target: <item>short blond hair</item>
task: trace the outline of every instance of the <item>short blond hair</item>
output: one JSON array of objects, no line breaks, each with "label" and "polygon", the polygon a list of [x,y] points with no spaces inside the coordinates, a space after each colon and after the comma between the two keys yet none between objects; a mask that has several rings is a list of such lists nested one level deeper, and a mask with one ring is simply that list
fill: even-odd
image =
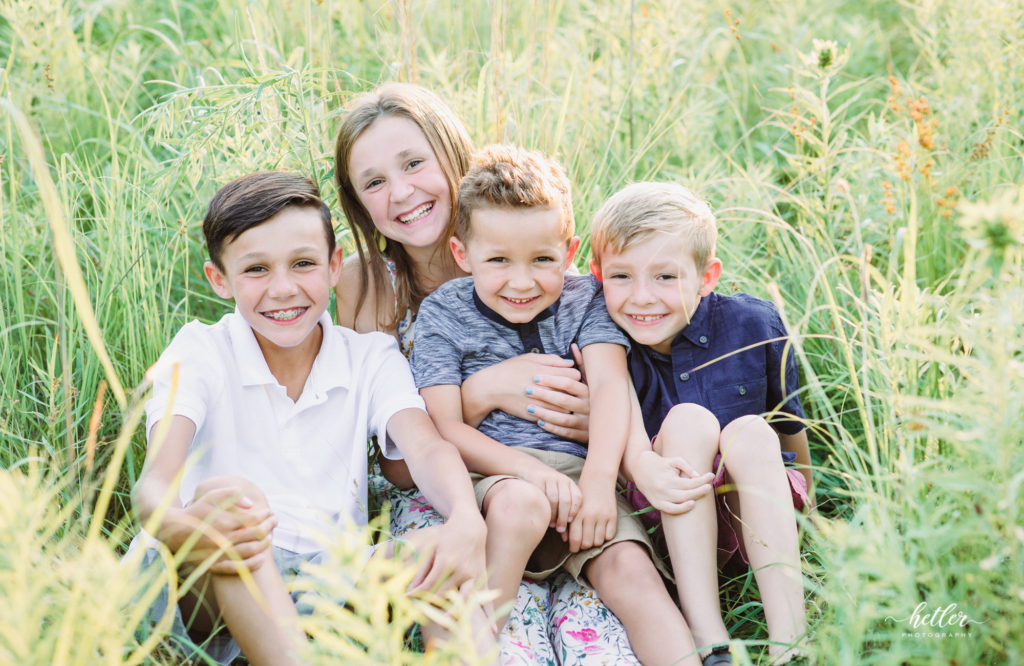
[{"label": "short blond hair", "polygon": [[657,233],[669,234],[682,239],[689,245],[697,268],[702,270],[714,256],[717,234],[715,218],[709,205],[692,191],[676,183],[638,182],[627,186],[608,199],[596,213],[591,228],[591,247],[594,260],[600,265],[600,254],[605,251],[619,253]]},{"label": "short blond hair", "polygon": [[474,210],[493,208],[514,209],[543,208],[557,208],[560,212],[560,233],[566,242],[572,238],[575,228],[569,181],[563,169],[555,160],[547,158],[537,152],[510,145],[491,145],[482,149],[475,155],[472,163],[458,190],[454,235],[465,243],[471,235],[471,217]]}]

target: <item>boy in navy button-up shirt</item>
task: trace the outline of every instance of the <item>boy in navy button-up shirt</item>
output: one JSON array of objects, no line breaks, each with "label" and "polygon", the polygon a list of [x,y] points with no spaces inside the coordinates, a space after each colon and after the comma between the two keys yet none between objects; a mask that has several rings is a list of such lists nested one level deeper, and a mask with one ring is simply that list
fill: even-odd
[{"label": "boy in navy button-up shirt", "polygon": [[[602,279],[609,315],[634,341],[628,361],[638,400],[634,405],[632,434],[623,461],[623,471],[638,487],[632,498],[638,508],[654,507],[643,516],[663,527],[682,607],[698,646],[705,645],[706,664],[732,663],[721,644],[729,640],[719,607],[716,568],[737,551],[751,564],[762,595],[773,657],[789,658],[806,629],[797,532],[792,509],[809,506],[810,462],[794,356],[778,313],[770,303],[745,294],[719,295],[714,292],[723,264],[713,255],[717,232],[710,208],[687,189],[674,184],[638,183],[617,192],[597,213],[592,227],[593,273]],[[716,500],[694,498],[689,494],[707,480],[707,472],[715,472]],[[785,468],[783,461],[796,462],[803,472]]]}]

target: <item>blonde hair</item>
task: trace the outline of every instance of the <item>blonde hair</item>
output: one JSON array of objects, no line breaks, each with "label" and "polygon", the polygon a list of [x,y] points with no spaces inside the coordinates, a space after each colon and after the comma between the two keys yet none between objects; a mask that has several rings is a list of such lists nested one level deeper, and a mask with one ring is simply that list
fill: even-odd
[{"label": "blonde hair", "polygon": [[594,260],[600,265],[600,253],[608,250],[619,253],[657,233],[669,234],[682,239],[688,244],[698,269],[703,269],[714,256],[717,234],[715,218],[708,204],[689,189],[674,183],[641,182],[628,185],[608,199],[596,213],[591,228],[591,247]]},{"label": "blonde hair", "polygon": [[[379,119],[385,117],[400,117],[412,121],[423,133],[436,157],[448,183],[453,205],[459,182],[468,169],[474,146],[465,127],[441,98],[423,87],[406,83],[389,83],[354,98],[343,118],[335,144],[335,178],[343,211],[355,239],[360,260],[362,289],[357,302],[356,313],[362,308],[366,294],[366,286],[371,275],[377,295],[385,293],[384,285],[389,283],[384,262],[386,256],[396,265],[396,311],[391,321],[378,322],[379,326],[394,329],[409,309],[416,310],[428,293],[417,284],[411,259],[402,244],[389,240],[382,252],[374,240],[375,225],[359,199],[351,181],[349,159],[354,144],[362,134]],[[454,214],[442,234],[437,249],[454,268],[454,262],[447,250],[447,239],[453,234]]]},{"label": "blonde hair", "polygon": [[484,148],[476,155],[470,169],[459,186],[454,235],[464,242],[471,236],[470,220],[472,212],[481,208],[497,208],[516,209],[542,207],[557,208],[561,211],[560,232],[567,243],[571,239],[575,228],[571,197],[571,187],[565,172],[557,162],[533,151],[510,145],[492,145]]}]

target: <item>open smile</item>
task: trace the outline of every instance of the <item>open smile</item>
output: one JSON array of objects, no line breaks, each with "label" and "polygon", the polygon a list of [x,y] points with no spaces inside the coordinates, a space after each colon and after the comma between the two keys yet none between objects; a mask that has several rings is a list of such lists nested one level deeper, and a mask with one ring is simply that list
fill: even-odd
[{"label": "open smile", "polygon": [[267,311],[260,313],[265,317],[273,320],[277,322],[287,323],[298,319],[308,310],[308,307],[300,307],[295,308]]},{"label": "open smile", "polygon": [[397,216],[397,221],[405,225],[411,225],[426,217],[432,210],[434,206],[434,202],[428,202],[419,206],[407,213]]},{"label": "open smile", "polygon": [[635,324],[639,326],[650,326],[656,324],[668,316],[665,314],[655,314],[641,315],[627,314],[628,319]]},{"label": "open smile", "polygon": [[535,302],[535,301],[541,297],[537,296],[526,298],[514,298],[502,296],[500,298],[509,305],[519,308],[525,307]]}]

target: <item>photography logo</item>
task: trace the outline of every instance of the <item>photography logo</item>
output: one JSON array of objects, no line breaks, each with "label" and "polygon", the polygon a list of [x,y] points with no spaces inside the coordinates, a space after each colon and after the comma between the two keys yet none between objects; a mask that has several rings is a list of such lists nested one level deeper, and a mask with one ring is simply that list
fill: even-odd
[{"label": "photography logo", "polygon": [[951,603],[943,607],[929,608],[928,603],[924,601],[918,604],[910,615],[905,618],[898,618],[888,615],[885,620],[908,625],[908,631],[903,632],[903,637],[948,639],[953,638],[968,638],[972,635],[970,629],[972,624],[985,624],[980,621],[972,619],[967,613],[959,609],[957,603]]}]

